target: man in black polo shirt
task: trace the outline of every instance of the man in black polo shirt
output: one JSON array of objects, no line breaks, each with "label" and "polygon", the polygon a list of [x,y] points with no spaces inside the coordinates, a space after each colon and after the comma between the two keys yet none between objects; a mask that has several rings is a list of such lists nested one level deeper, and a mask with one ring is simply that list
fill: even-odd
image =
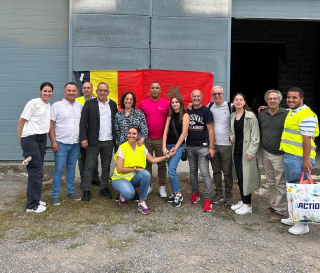
[{"label": "man in black polo shirt", "polygon": [[282,133],[285,119],[289,111],[279,106],[282,99],[282,94],[277,90],[271,89],[265,93],[264,98],[268,106],[268,108],[262,111],[259,115],[258,119],[260,128],[261,136],[262,156],[264,169],[269,185],[269,197],[270,207],[261,213],[265,215],[272,215],[269,221],[275,223],[281,221],[287,214],[286,182],[285,180],[283,163],[284,161],[284,153],[279,150]]}]

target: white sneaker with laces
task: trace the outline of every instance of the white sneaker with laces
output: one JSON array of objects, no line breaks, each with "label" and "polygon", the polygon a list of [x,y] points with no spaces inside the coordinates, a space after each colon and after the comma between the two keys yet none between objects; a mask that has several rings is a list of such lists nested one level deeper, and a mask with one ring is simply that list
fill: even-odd
[{"label": "white sneaker with laces", "polygon": [[288,217],[287,219],[283,218],[282,220],[281,218],[281,223],[282,223],[289,226],[293,226],[294,224],[294,222],[291,222]]},{"label": "white sneaker with laces", "polygon": [[42,201],[39,201],[39,205],[46,207],[46,202]]},{"label": "white sneaker with laces", "polygon": [[159,189],[160,197],[165,198],[167,197],[167,195],[166,191],[165,186],[160,186]]},{"label": "white sneaker with laces", "polygon": [[252,205],[251,207],[247,206],[249,205],[243,204],[243,206],[241,206],[241,208],[235,211],[236,214],[241,215],[252,213]]},{"label": "white sneaker with laces", "polygon": [[231,209],[235,211],[236,210],[240,209],[243,205],[243,203],[244,202],[240,201],[236,204],[231,206]]},{"label": "white sneaker with laces", "polygon": [[39,205],[38,207],[31,209],[26,209],[26,212],[30,212],[39,213],[46,211],[46,207],[42,206]]},{"label": "white sneaker with laces", "polygon": [[153,189],[152,188],[150,185],[147,192],[147,195],[151,193]]},{"label": "white sneaker with laces", "polygon": [[297,222],[297,223],[293,224],[295,225],[289,229],[288,232],[295,235],[299,235],[304,234],[309,232],[309,228],[307,224],[305,224]]}]

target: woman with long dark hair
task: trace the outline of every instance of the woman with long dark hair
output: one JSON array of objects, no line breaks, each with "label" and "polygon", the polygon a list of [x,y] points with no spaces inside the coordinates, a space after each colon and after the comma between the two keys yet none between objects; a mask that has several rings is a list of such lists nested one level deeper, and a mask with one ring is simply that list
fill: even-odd
[{"label": "woman with long dark hair", "polygon": [[40,98],[30,100],[26,105],[22,113],[18,122],[18,128],[17,128],[19,143],[22,149],[28,174],[27,199],[26,212],[33,212],[40,213],[46,211],[46,203],[40,200],[41,198],[42,185],[43,181],[43,168],[47,137],[50,127],[50,105],[48,102],[52,96],[54,87],[50,82],[43,82],[40,87]]},{"label": "woman with long dark hair", "polygon": [[231,129],[230,140],[233,144],[233,161],[237,177],[241,198],[241,200],[230,208],[236,212],[234,213],[242,215],[245,214],[252,213],[251,197],[251,193],[259,189],[261,182],[261,178],[259,170],[257,155],[260,139],[259,125],[255,115],[247,105],[245,97],[242,93],[236,93],[233,98],[233,111],[231,115]]},{"label": "woman with long dark hair", "polygon": [[163,137],[163,154],[165,155],[168,151],[172,149],[176,152],[175,156],[168,160],[168,172],[172,190],[172,195],[166,200],[170,203],[172,203],[173,207],[179,207],[183,201],[183,197],[181,191],[179,180],[176,169],[181,158],[183,149],[185,145],[184,142],[186,136],[187,136],[190,118],[188,113],[186,111],[182,99],[178,96],[173,96],[170,101],[170,108],[165,127]]}]

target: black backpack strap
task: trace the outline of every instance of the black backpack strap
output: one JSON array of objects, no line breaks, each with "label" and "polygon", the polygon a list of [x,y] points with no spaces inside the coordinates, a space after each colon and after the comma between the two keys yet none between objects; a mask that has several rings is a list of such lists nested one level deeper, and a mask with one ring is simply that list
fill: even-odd
[{"label": "black backpack strap", "polygon": [[209,107],[208,105],[208,109],[210,109],[214,103],[215,102],[210,102]]},{"label": "black backpack strap", "polygon": [[228,106],[230,114],[231,114],[232,110],[231,102],[228,102]]}]

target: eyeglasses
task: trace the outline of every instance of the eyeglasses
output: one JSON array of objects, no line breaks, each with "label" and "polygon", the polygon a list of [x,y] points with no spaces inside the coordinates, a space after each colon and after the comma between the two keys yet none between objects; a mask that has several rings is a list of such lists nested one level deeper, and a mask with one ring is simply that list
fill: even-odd
[{"label": "eyeglasses", "polygon": [[101,89],[97,89],[98,92],[109,92],[109,90]]},{"label": "eyeglasses", "polygon": [[224,93],[212,93],[212,96],[220,96]]}]

